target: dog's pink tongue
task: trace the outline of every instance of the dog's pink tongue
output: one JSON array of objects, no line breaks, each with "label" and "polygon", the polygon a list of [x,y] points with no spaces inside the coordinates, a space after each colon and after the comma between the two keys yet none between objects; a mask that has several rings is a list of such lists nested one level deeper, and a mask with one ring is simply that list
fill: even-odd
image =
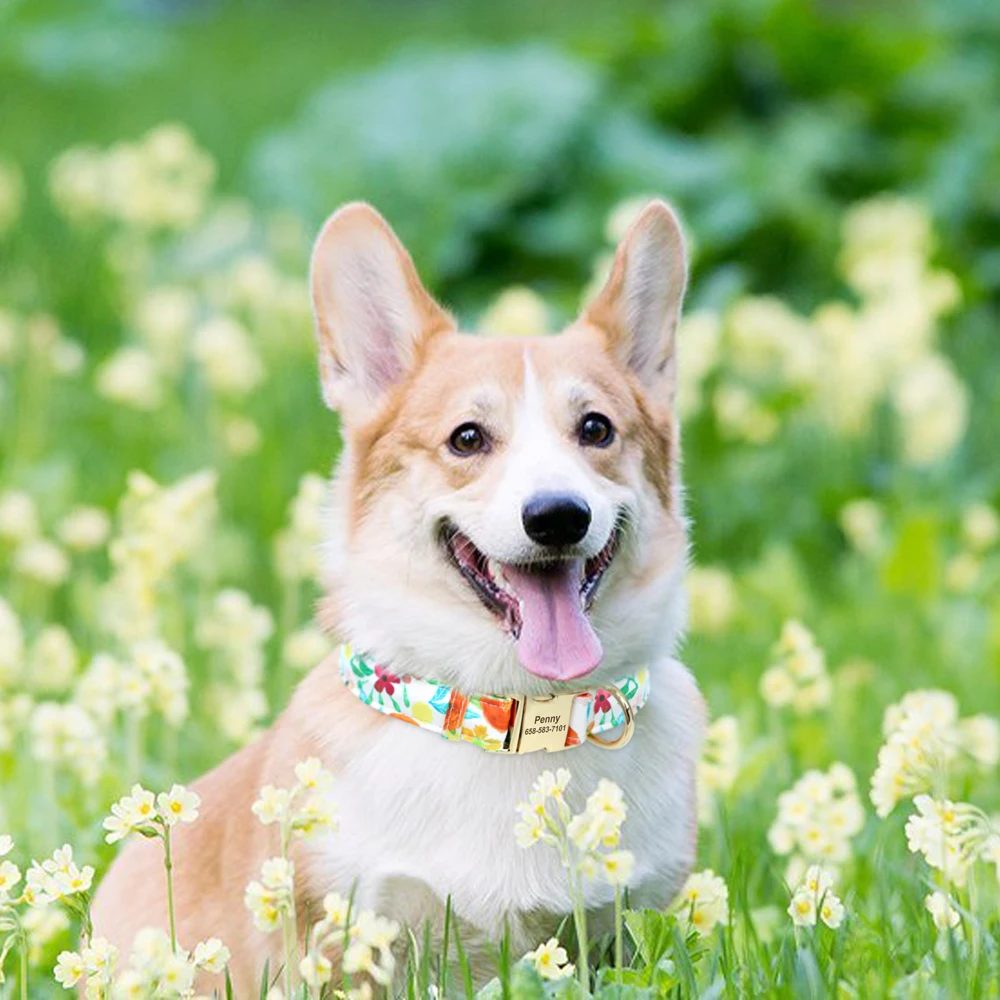
[{"label": "dog's pink tongue", "polygon": [[602,647],[581,605],[580,590],[583,580],[583,561],[575,560],[544,571],[529,572],[512,566],[503,567],[508,582],[521,600],[521,631],[517,646],[520,661],[527,670],[540,677],[556,680],[569,680],[590,672],[599,664],[603,653]]}]

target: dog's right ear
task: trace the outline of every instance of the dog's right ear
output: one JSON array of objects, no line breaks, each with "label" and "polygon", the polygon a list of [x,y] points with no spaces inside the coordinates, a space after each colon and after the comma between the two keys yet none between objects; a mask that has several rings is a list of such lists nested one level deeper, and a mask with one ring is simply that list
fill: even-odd
[{"label": "dog's right ear", "polygon": [[325,402],[348,422],[362,422],[373,414],[388,392],[410,372],[422,342],[433,334],[453,327],[453,322],[422,285],[409,255],[383,217],[366,203],[351,203],[340,208],[327,220],[314,247],[311,266],[311,290],[319,353],[322,388]]}]

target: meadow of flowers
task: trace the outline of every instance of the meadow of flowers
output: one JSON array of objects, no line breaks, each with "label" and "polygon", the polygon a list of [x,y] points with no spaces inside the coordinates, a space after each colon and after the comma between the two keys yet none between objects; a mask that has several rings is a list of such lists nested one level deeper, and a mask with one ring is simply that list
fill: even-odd
[{"label": "meadow of flowers", "polygon": [[[497,977],[480,996],[992,996],[1000,992],[1000,483],[995,452],[997,414],[980,402],[982,387],[997,374],[995,331],[962,324],[981,311],[976,284],[941,262],[933,215],[920,199],[886,192],[849,205],[839,223],[839,249],[817,287],[701,294],[697,227],[693,294],[681,334],[681,412],[694,549],[689,581],[692,629],[683,655],[704,687],[713,716],[699,772],[700,861],[678,900],[662,911],[632,911],[625,888],[633,868],[626,808],[617,787],[573,788],[569,761],[556,760],[509,826],[525,850],[558,850],[575,897],[586,880],[603,879],[615,888],[615,931],[595,940],[579,907],[554,937],[522,957],[497,938]],[[109,145],[67,148],[36,178],[0,150],[0,637],[0,996],[56,996],[82,985],[88,997],[192,997],[197,988],[227,995],[225,934],[199,943],[150,929],[126,956],[90,932],[89,900],[119,841],[139,835],[160,841],[169,880],[172,828],[198,820],[199,798],[183,784],[256,735],[334,642],[314,625],[324,478],[337,451],[336,424],[318,399],[305,274],[312,222],[222,191],[213,153],[180,124],[166,123]],[[246,822],[278,825],[281,848],[245,890],[256,925],[281,941],[282,964],[269,970],[260,996],[385,995],[474,995],[458,935],[440,945],[387,915],[356,911],[346,884],[325,899],[323,918],[297,935],[290,843],[337,827],[325,792],[336,779],[311,760],[299,762],[293,788],[264,788]],[[482,334],[543,335],[573,315],[576,290],[545,297],[518,285],[488,290],[464,318]],[[611,204],[602,246],[589,247],[594,284],[642,198]]]}]

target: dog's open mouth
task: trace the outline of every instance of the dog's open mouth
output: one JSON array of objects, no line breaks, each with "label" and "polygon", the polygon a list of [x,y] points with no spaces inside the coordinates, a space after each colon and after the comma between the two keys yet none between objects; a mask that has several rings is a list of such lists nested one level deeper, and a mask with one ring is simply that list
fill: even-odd
[{"label": "dog's open mouth", "polygon": [[616,527],[604,548],[592,558],[551,559],[529,564],[502,563],[485,555],[455,525],[447,524],[442,530],[441,538],[446,554],[485,606],[497,616],[516,641],[519,657],[525,668],[536,675],[556,680],[569,680],[592,671],[602,659],[602,647],[587,616],[602,579],[613,561],[620,538],[620,529]]}]

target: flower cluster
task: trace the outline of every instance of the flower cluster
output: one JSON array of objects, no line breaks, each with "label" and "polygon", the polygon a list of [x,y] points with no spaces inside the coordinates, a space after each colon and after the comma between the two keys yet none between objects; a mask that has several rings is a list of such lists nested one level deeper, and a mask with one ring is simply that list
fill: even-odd
[{"label": "flower cluster", "polygon": [[106,653],[96,653],[76,685],[75,701],[94,718],[106,724],[120,712],[128,715],[132,721],[142,719],[152,712],[158,713],[173,727],[179,727],[188,715],[188,677],[184,662],[179,655],[158,638],[136,642],[130,649],[128,659],[118,659]]},{"label": "flower cluster", "polygon": [[525,849],[540,843],[556,848],[568,877],[577,937],[580,947],[579,979],[585,989],[589,988],[589,969],[587,957],[586,883],[600,874],[613,891],[615,907],[615,943],[616,967],[622,964],[622,927],[621,910],[623,891],[632,878],[635,865],[634,854],[621,847],[621,830],[628,812],[621,787],[606,779],[601,779],[596,788],[589,796],[582,812],[573,814],[566,799],[566,790],[572,776],[567,769],[561,768],[555,772],[543,771],[535,781],[527,801],[517,804],[519,818],[514,829],[516,842]]},{"label": "flower cluster", "polygon": [[124,796],[112,805],[110,815],[105,818],[103,826],[107,832],[105,838],[108,843],[115,843],[134,833],[148,837],[163,836],[168,829],[180,822],[191,823],[197,819],[201,798],[195,793],[176,783],[168,792],[161,792],[158,796],[136,783],[129,794]]},{"label": "flower cluster", "polygon": [[831,685],[823,651],[817,644],[811,632],[797,620],[789,620],[783,625],[780,637],[774,649],[775,662],[761,675],[760,693],[768,704],[778,708],[789,706],[799,715],[806,715],[828,705],[831,697]]},{"label": "flower cluster", "polygon": [[[293,970],[296,930],[294,865],[290,858],[290,848],[293,841],[331,832],[336,828],[335,807],[332,797],[333,778],[317,758],[309,758],[294,765],[296,783],[289,789],[266,785],[251,808],[261,824],[278,826],[281,854],[263,862],[259,878],[250,882],[245,890],[245,903],[257,928],[266,933],[281,928],[284,936],[286,993],[290,994],[294,985]],[[317,991],[330,976],[329,964],[323,954],[333,930],[332,925],[327,924],[307,956],[308,966],[300,971],[306,983],[314,982]],[[375,962],[372,949],[380,950],[369,940],[360,942],[356,956],[361,959],[363,946],[368,948],[368,960],[381,966],[382,960]],[[331,910],[326,919],[332,920]]]},{"label": "flower cluster", "polygon": [[84,785],[92,787],[100,780],[107,758],[107,745],[95,721],[85,709],[73,702],[60,703],[47,701],[36,704],[30,716],[29,731],[32,753],[37,760],[53,764],[60,764],[77,776]]},{"label": "flower cluster", "polygon": [[587,800],[585,809],[579,814],[572,814],[564,796],[571,777],[567,769],[561,768],[555,773],[546,770],[537,779],[527,801],[518,805],[519,821],[515,826],[515,836],[520,847],[530,847],[537,843],[547,843],[565,852],[574,851],[573,864],[582,877],[592,878],[600,872],[611,885],[626,885],[634,868],[634,858],[630,852],[620,848],[621,828],[628,812],[621,788],[604,778]]},{"label": "flower cluster", "polygon": [[842,924],[846,908],[833,890],[833,875],[820,865],[812,865],[805,872],[801,882],[795,890],[787,911],[796,926],[815,926],[819,920],[831,929],[836,929]]},{"label": "flower cluster", "polygon": [[68,991],[82,982],[86,988],[86,996],[99,998],[107,996],[123,997],[193,998],[195,994],[195,979],[198,972],[214,975],[223,973],[230,958],[230,951],[217,937],[198,943],[193,952],[171,945],[170,938],[162,931],[147,927],[137,934],[126,967],[119,969],[117,949],[102,937],[93,938],[78,952],[64,951],[59,954],[53,977]]},{"label": "flower cluster", "polygon": [[967,883],[970,869],[977,860],[995,863],[1000,859],[1000,831],[981,810],[969,804],[935,799],[924,793],[913,798],[916,812],[907,819],[905,830],[908,846],[911,852],[921,854],[930,867],[941,872],[948,885],[962,887]]},{"label": "flower cluster", "polygon": [[93,147],[79,147],[66,151],[53,164],[48,180],[54,203],[69,220],[81,225],[106,222],[142,231],[187,230],[203,216],[215,174],[215,165],[212,159],[196,145],[188,130],[179,124],[166,124],[153,129],[137,142],[116,144],[106,151]]},{"label": "flower cluster", "polygon": [[266,933],[276,930],[283,918],[288,918],[294,916],[294,866],[291,861],[281,857],[275,857],[263,861],[259,879],[250,881],[245,892],[245,903],[253,918],[254,924],[260,930]]},{"label": "flower cluster", "polygon": [[[681,353],[679,407],[685,417],[710,407],[722,436],[756,446],[770,441],[793,419],[819,420],[837,435],[854,438],[869,428],[879,403],[888,402],[895,417],[904,462],[927,465],[948,455],[963,437],[968,416],[968,391],[944,356],[934,349],[937,322],[958,304],[959,290],[955,276],[928,264],[933,248],[930,221],[923,207],[903,198],[884,196],[858,204],[844,219],[840,268],[858,303],[839,300],[823,303],[808,316],[798,314],[776,297],[754,296],[738,299],[722,314],[702,312],[686,316],[679,340]],[[621,234],[642,208],[642,199],[630,199],[615,208],[608,218],[608,234]],[[588,295],[601,286],[608,275],[610,257],[600,256]]]},{"label": "flower cluster", "polygon": [[336,829],[336,812],[332,794],[333,778],[317,758],[310,758],[295,764],[296,783],[288,789],[267,785],[262,789],[251,810],[263,825],[278,824],[283,842],[288,843],[294,838],[307,838]]},{"label": "flower cluster", "polygon": [[209,692],[222,732],[230,739],[243,744],[252,738],[257,726],[267,713],[267,701],[263,688],[264,664],[264,646],[274,632],[273,618],[267,609],[253,604],[248,594],[236,589],[226,589],[217,594],[209,612],[199,621],[197,638],[200,645],[214,654],[217,678]]},{"label": "flower cluster", "polygon": [[[330,893],[323,899],[323,917],[311,929],[308,936],[307,951],[299,966],[299,973],[310,997],[319,997],[333,976],[332,964],[327,956],[331,950],[343,948],[342,967],[346,978],[363,976],[384,987],[391,986],[395,969],[395,959],[391,948],[400,933],[400,924],[367,910],[353,913],[351,901],[336,893]],[[367,996],[365,986],[351,990],[348,994],[350,998]]]},{"label": "flower cluster", "polygon": [[314,474],[308,474],[300,480],[297,492],[290,505],[288,526],[280,532],[275,541],[275,562],[279,577],[288,583],[295,584],[305,581],[318,581],[320,574],[319,550],[322,537],[322,516],[326,493],[326,484],[322,477]]},{"label": "flower cluster", "polygon": [[946,781],[949,772],[965,764],[971,763],[985,769],[995,766],[1000,758],[1000,725],[989,716],[979,715],[961,719],[956,698],[950,693],[939,690],[918,690],[908,693],[899,703],[889,706],[885,713],[882,727],[885,741],[878,754],[878,764],[871,782],[871,800],[879,817],[886,817],[899,801],[922,792],[933,792]]},{"label": "flower cluster", "polygon": [[212,472],[201,472],[185,478],[170,486],[162,486],[143,473],[135,472],[128,476],[127,491],[119,506],[120,529],[109,548],[114,573],[104,595],[104,623],[109,632],[127,646],[162,636],[158,598],[178,566],[193,559],[200,553],[216,515],[216,475]]},{"label": "flower cluster", "polygon": [[810,865],[821,864],[830,867],[842,865],[851,858],[851,840],[864,826],[864,813],[857,791],[856,779],[850,768],[841,763],[834,763],[827,772],[812,770],[805,773],[792,788],[779,795],[777,816],[768,831],[768,841],[777,855],[790,857],[786,878],[788,884],[797,884],[803,871]]},{"label": "flower cluster", "polygon": [[70,571],[70,559],[64,549],[56,542],[43,534],[43,526],[36,502],[30,493],[20,490],[8,490],[0,495],[0,553],[7,545],[12,548],[10,563],[14,573],[22,579],[47,590],[61,586],[68,578]]},{"label": "flower cluster", "polygon": [[688,932],[692,930],[701,936],[708,936],[717,926],[727,924],[729,919],[729,893],[725,880],[709,868],[689,875],[673,907],[681,926]]}]

